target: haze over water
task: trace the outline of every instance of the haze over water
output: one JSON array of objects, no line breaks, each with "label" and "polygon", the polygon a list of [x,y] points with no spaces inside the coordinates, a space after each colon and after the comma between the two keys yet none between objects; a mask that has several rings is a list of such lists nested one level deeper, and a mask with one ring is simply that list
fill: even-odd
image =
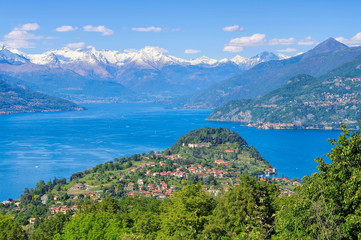
[{"label": "haze over water", "polygon": [[19,114],[0,117],[0,201],[10,198],[18,199],[23,192],[25,187],[34,188],[36,183],[42,178],[46,183],[49,179],[66,177],[68,179],[73,173],[85,170],[103,162],[111,161],[116,157],[126,156],[138,153],[147,153],[152,150],[161,151],[170,146],[181,136],[194,129],[207,126],[217,126],[227,127],[239,133],[250,145],[254,145],[267,160],[282,174],[291,178],[303,176],[315,172],[317,164],[312,160],[325,154],[332,148],[326,140],[330,138],[337,138],[339,131],[304,130],[262,130],[241,126],[235,123],[208,122],[204,120],[212,110],[187,109],[183,110],[166,109],[166,106],[150,104],[91,104],[85,106],[90,110],[75,112],[36,113]]}]

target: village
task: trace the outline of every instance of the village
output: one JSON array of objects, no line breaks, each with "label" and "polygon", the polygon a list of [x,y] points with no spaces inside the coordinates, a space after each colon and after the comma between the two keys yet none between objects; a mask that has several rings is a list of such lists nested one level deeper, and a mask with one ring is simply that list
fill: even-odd
[{"label": "village", "polygon": [[[217,196],[226,192],[231,188],[240,185],[240,178],[241,172],[236,169],[232,168],[232,162],[220,159],[207,161],[207,167],[203,166],[199,163],[188,163],[186,157],[181,154],[174,154],[168,155],[159,152],[153,155],[140,155],[140,161],[134,163],[133,167],[119,171],[93,172],[88,179],[96,179],[101,180],[103,184],[105,178],[113,182],[97,186],[90,184],[90,181],[82,178],[78,179],[74,182],[68,182],[69,187],[64,186],[58,190],[38,197],[42,205],[48,206],[48,218],[58,213],[69,214],[75,214],[83,200],[81,199],[89,199],[94,202],[101,202],[105,197],[110,196],[137,197],[136,196],[152,197],[161,200],[174,197],[174,194],[188,184],[201,184],[202,190],[208,193],[212,196]],[[266,169],[261,173],[256,176],[260,181],[272,183],[276,184],[280,186],[280,194],[285,195],[289,195],[293,194],[293,189],[302,184],[300,181],[291,180],[286,177],[277,177],[277,169],[271,167]],[[1,203],[5,206],[13,206],[17,213],[25,210],[19,207],[20,201],[10,199]],[[209,143],[190,143],[186,146],[190,149],[201,148],[208,148],[212,145]],[[37,221],[43,220],[41,217],[29,217],[29,224],[33,224]],[[221,150],[227,154],[235,153],[235,149],[228,148]],[[110,190],[109,185],[114,186],[114,189]]]}]

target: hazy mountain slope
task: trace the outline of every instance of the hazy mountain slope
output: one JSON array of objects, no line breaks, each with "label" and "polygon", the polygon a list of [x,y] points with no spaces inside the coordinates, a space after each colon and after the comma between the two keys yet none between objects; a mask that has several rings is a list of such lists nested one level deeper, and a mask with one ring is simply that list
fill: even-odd
[{"label": "hazy mountain slope", "polygon": [[208,118],[208,120],[223,121],[235,121],[263,128],[339,128],[341,121],[351,128],[358,128],[358,121],[361,117],[361,54],[353,60],[338,67],[326,74],[318,78],[307,75],[299,75],[289,80],[287,84],[280,88],[271,92],[263,97],[253,100],[245,100],[233,101],[215,110]]},{"label": "hazy mountain slope", "polygon": [[221,82],[195,94],[189,100],[188,105],[194,105],[210,107],[215,107],[225,104],[229,101],[239,99],[243,99],[260,97],[269,92],[280,87],[286,83],[288,79],[298,74],[307,74],[315,76],[319,76],[326,73],[336,67],[352,59],[361,53],[361,47],[350,48],[343,44],[331,38],[304,54],[283,60],[277,60],[261,63],[249,70],[237,76]]},{"label": "hazy mountain slope", "polygon": [[42,93],[36,92],[21,88],[22,87],[13,86],[4,81],[0,79],[0,115],[4,114],[8,114],[26,112],[40,112],[61,111],[80,110],[84,110],[84,108],[80,106],[69,101],[63,99],[50,96]]},{"label": "hazy mountain slope", "polygon": [[[80,101],[93,101],[101,98],[105,101],[134,101],[163,100],[193,93],[206,88],[220,81],[238,74],[262,62],[284,57],[267,52],[261,53],[251,58],[246,58],[239,56],[229,59],[217,60],[205,57],[190,60],[179,58],[166,54],[165,50],[157,47],[146,47],[142,49],[129,51],[122,53],[117,51],[103,50],[97,50],[91,47],[83,49],[72,50],[68,48],[49,51],[41,54],[26,54],[14,49],[1,46],[0,51],[0,73],[21,79],[27,87],[70,99],[76,99]],[[94,86],[95,92],[88,85]]]}]

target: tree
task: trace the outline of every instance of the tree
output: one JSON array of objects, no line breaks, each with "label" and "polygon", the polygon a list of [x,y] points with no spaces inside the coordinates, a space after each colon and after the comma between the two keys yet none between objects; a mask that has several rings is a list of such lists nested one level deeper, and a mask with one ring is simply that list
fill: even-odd
[{"label": "tree", "polygon": [[319,163],[318,167],[319,173],[315,173],[310,177],[304,178],[305,184],[298,188],[296,194],[292,198],[280,201],[279,210],[277,214],[276,229],[281,240],[293,236],[297,236],[300,238],[325,239],[361,239],[361,140],[360,132],[349,133],[344,124],[341,125],[342,132],[337,140],[329,140],[333,148],[326,156],[330,159],[330,163],[327,163],[321,158],[314,160]]},{"label": "tree", "polygon": [[97,206],[98,211],[106,212],[109,213],[113,214],[117,213],[120,208],[118,201],[114,198],[110,197],[107,197],[101,201]]},{"label": "tree", "polygon": [[8,216],[0,215],[0,240],[20,240],[27,239],[27,237],[25,233],[21,227],[17,224]]},{"label": "tree", "polygon": [[115,215],[103,212],[98,212],[96,213],[84,213],[77,216],[71,219],[71,221],[66,223],[63,230],[63,234],[58,234],[53,238],[57,240],[77,239],[98,240],[103,239],[107,240],[120,239],[122,234],[129,232],[127,228],[124,226],[124,222]]},{"label": "tree", "polygon": [[215,208],[213,216],[210,217],[210,224],[206,226],[204,233],[206,239],[218,239],[224,236],[227,236],[232,239],[236,238],[239,235],[245,239],[260,238],[270,238],[273,228],[275,208],[273,204],[279,193],[278,187],[276,185],[258,181],[258,180],[247,175],[242,175],[240,179],[240,185],[231,189],[220,199],[216,208]]},{"label": "tree", "polygon": [[208,217],[212,212],[216,204],[215,200],[209,197],[202,189],[201,185],[190,185],[187,186],[173,198],[170,199],[164,202],[163,211],[160,216],[161,220],[161,227],[157,239],[198,239],[208,221]]},{"label": "tree", "polygon": [[70,220],[71,216],[72,215],[68,214],[59,213],[41,223],[40,224],[33,234],[30,239],[35,240],[51,240],[57,234],[61,234],[65,224],[66,223]]}]

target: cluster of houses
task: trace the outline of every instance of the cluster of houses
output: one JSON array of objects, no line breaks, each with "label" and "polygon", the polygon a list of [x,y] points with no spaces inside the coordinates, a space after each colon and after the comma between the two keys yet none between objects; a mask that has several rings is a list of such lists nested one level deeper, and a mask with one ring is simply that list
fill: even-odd
[{"label": "cluster of houses", "polygon": [[[176,167],[174,171],[168,171],[156,172],[151,170],[150,167],[162,166],[166,166],[166,161],[160,161],[158,162],[151,162],[139,164],[138,166],[131,169],[127,172],[127,175],[130,176],[134,174],[138,171],[142,172],[146,171],[145,176],[150,177],[170,177],[183,178],[188,179],[190,175],[195,175],[199,177],[206,177],[213,176],[216,178],[223,178],[226,176],[237,176],[241,173],[238,171],[234,171],[203,167],[200,163],[188,165],[179,166],[175,162],[171,164]],[[157,184],[146,184],[143,179],[138,179],[136,183],[130,182],[128,184],[124,189],[127,193],[128,196],[141,195],[148,197],[155,197],[161,199],[173,196],[173,192],[177,189],[175,185],[168,185],[165,181],[161,181]],[[164,156],[164,157],[170,160],[183,159],[182,155],[176,154],[178,155],[174,155]],[[214,160],[215,164],[220,165],[229,166],[231,163],[227,161],[221,160]],[[235,152],[231,149],[227,149],[224,151],[231,152]],[[122,180],[127,176],[122,174],[121,179]],[[228,182],[225,182],[223,185],[228,185]],[[203,186],[205,190],[208,186]],[[153,182],[157,178],[153,178]]]},{"label": "cluster of houses", "polygon": [[267,168],[269,169],[265,169],[265,171],[264,171],[266,176],[275,175],[277,174],[276,168]]},{"label": "cluster of houses", "polygon": [[0,202],[4,205],[14,205],[18,207],[20,203],[20,202],[21,201],[17,200],[10,199],[2,202]]},{"label": "cluster of houses", "polygon": [[71,207],[69,207],[65,205],[61,206],[54,206],[54,205],[49,208],[51,214],[53,215],[59,212],[63,213],[64,214],[65,214],[72,211],[76,211],[78,209],[76,204]]},{"label": "cluster of houses", "polygon": [[[153,172],[152,170],[148,170],[145,175],[151,177],[163,176],[166,177],[188,178],[190,174],[194,174],[198,176],[208,176],[212,175],[216,178],[223,178],[227,174],[233,176],[239,175],[241,173],[238,171],[231,171],[227,169],[226,170],[211,168],[204,167],[199,164],[193,164],[191,165],[183,165],[182,167],[178,167],[173,171]],[[164,161],[159,161],[159,163],[151,162],[144,164],[140,164],[136,167],[129,170],[127,174],[135,173],[138,171],[143,171],[143,168],[148,167],[154,167],[158,165],[161,166],[165,166],[166,162]],[[230,162],[222,160],[215,160],[215,164],[229,166]],[[178,159],[173,155],[169,155],[167,159]],[[178,163],[173,163],[172,162],[173,166],[178,166]]]},{"label": "cluster of houses", "polygon": [[142,179],[138,179],[137,184],[137,190],[135,185],[133,182],[129,182],[127,186],[123,189],[127,192],[128,197],[129,196],[141,195],[147,197],[153,197],[157,198],[162,199],[173,196],[172,192],[173,193],[176,189],[176,185],[170,185],[170,186],[164,181],[160,181],[160,183],[155,185],[156,184],[149,184],[145,185],[145,183]]},{"label": "cluster of houses", "polygon": [[258,122],[254,123],[249,123],[248,126],[251,127],[257,127],[259,129],[291,129],[295,128],[295,124],[291,123],[280,123],[262,122]]},{"label": "cluster of houses", "polygon": [[281,177],[272,178],[272,179],[264,177],[262,177],[261,176],[260,181],[269,182],[273,182],[270,180],[272,180],[277,183],[282,183],[288,185],[298,186],[302,185],[302,183],[298,181],[293,181],[285,177],[281,178]]}]

